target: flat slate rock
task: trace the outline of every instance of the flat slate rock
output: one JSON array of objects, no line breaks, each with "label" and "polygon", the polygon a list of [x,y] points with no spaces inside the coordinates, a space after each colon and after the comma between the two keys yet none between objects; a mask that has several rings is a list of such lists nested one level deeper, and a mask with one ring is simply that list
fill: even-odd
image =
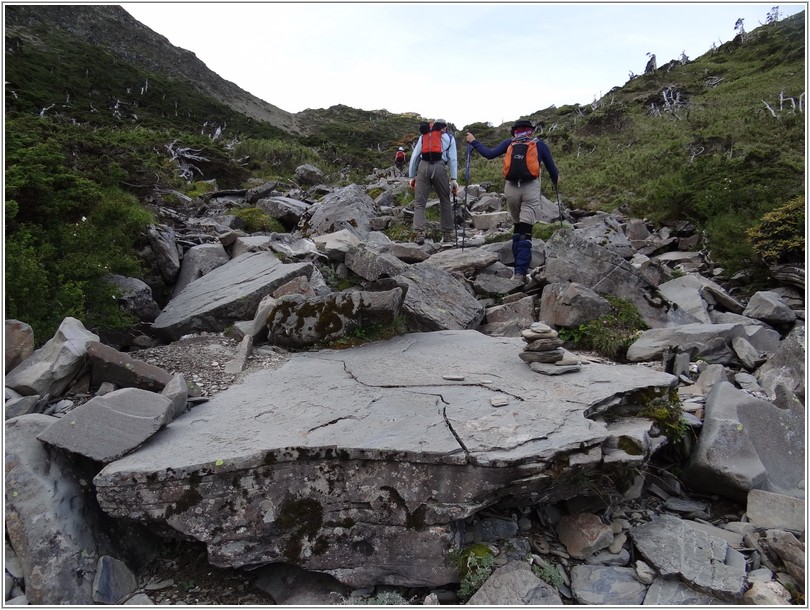
[{"label": "flat slate rock", "polygon": [[[209,555],[218,565],[233,566],[286,561],[314,571],[339,572],[341,581],[356,587],[381,581],[407,586],[439,586],[453,579],[456,568],[442,557],[456,535],[455,524],[505,495],[530,501],[548,500],[555,493],[553,478],[546,471],[550,461],[597,450],[610,433],[605,423],[585,416],[617,402],[616,397],[642,390],[668,391],[676,378],[645,367],[589,364],[577,375],[550,377],[535,374],[517,356],[525,342],[519,337],[489,337],[471,329],[407,334],[391,340],[348,349],[293,354],[278,370],[257,372],[175,419],[139,449],[107,465],[94,479],[100,505],[108,514],[161,523],[206,543]],[[308,505],[313,533],[300,539],[306,529],[284,527],[286,520],[304,519],[301,510]],[[356,548],[352,541],[373,539],[374,546]],[[492,399],[509,399],[507,404],[494,409]]]},{"label": "flat slate rock", "polygon": [[[464,330],[409,334],[387,341],[345,350],[295,354],[277,371],[256,373],[175,420],[146,447],[108,466],[100,476],[104,478],[129,471],[181,470],[216,458],[238,461],[243,467],[254,461],[260,464],[266,452],[292,447],[313,449],[336,446],[347,452],[382,460],[405,455],[417,461],[490,465],[550,457],[563,448],[580,443],[596,445],[607,435],[604,425],[581,416],[586,410],[616,395],[650,387],[669,388],[675,377],[643,367],[591,364],[576,375],[551,378],[536,375],[516,357],[525,343],[519,338],[487,336]],[[492,409],[492,399],[506,397],[511,402],[507,408]]]}]

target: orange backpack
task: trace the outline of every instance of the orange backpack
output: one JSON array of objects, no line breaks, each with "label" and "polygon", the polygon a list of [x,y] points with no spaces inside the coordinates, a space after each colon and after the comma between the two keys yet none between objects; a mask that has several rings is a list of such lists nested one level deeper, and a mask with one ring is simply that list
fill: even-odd
[{"label": "orange backpack", "polygon": [[515,182],[526,181],[538,178],[540,175],[540,164],[537,147],[537,139],[520,138],[515,140],[509,145],[504,158],[503,175],[506,180]]},{"label": "orange backpack", "polygon": [[422,159],[431,162],[441,161],[443,150],[442,131],[432,129],[421,136],[421,155]]}]

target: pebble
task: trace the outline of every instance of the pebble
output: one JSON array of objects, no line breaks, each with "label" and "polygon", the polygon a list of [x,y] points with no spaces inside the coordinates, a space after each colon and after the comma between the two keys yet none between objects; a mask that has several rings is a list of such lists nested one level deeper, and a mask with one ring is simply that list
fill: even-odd
[{"label": "pebble", "polygon": [[462,381],[466,378],[462,375],[443,375],[443,379],[445,380],[452,381]]},{"label": "pebble", "polygon": [[505,406],[509,404],[509,402],[508,398],[504,397],[495,397],[491,399],[491,405],[494,407],[501,407]]}]

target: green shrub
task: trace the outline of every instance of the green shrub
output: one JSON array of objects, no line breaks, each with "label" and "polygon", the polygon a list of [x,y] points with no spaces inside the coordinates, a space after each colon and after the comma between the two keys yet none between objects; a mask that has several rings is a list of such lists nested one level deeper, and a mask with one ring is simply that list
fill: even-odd
[{"label": "green shrub", "polygon": [[491,575],[494,570],[495,556],[491,548],[485,544],[479,543],[470,546],[458,553],[453,553],[453,558],[457,563],[461,577],[458,593],[459,598],[466,602],[486,581]]},{"label": "green shrub", "polygon": [[805,202],[804,197],[796,197],[784,205],[764,215],[756,225],[748,229],[746,234],[752,244],[754,252],[768,264],[783,264],[804,262],[805,256]]},{"label": "green shrub", "polygon": [[251,171],[263,174],[265,178],[280,177],[286,179],[294,178],[295,170],[299,165],[310,164],[320,168],[325,173],[334,173],[336,169],[332,163],[327,162],[317,148],[294,140],[290,138],[280,139],[262,139],[248,138],[238,143],[234,148],[233,153],[234,157],[249,159],[248,167]]},{"label": "green shrub", "polygon": [[142,271],[135,254],[135,244],[153,218],[132,197],[114,189],[106,189],[98,192],[98,199],[77,222],[45,228],[29,223],[19,225],[6,237],[6,316],[30,323],[38,341],[47,341],[54,333],[63,318],[69,316],[80,319],[86,327],[93,330],[120,328],[132,323],[132,317],[122,312],[116,304],[114,288],[100,278],[109,273],[139,276]]},{"label": "green shrub", "polygon": [[628,348],[637,338],[640,332],[647,329],[636,308],[630,301],[608,295],[603,295],[610,304],[612,311],[605,315],[575,328],[559,330],[559,336],[564,340],[573,342],[579,348],[593,351],[607,358],[620,361],[625,357]]},{"label": "green shrub", "polygon": [[393,241],[405,242],[411,239],[413,232],[411,225],[402,223],[392,222],[383,232],[387,237]]},{"label": "green shrub", "polygon": [[384,591],[366,599],[354,597],[350,599],[343,599],[341,605],[400,605],[408,605],[413,601],[413,597],[410,601],[404,598],[400,593],[396,592]]},{"label": "green shrub", "polygon": [[535,223],[532,228],[532,237],[535,238],[542,239],[544,242],[549,240],[554,233],[560,228],[560,222],[556,223]]},{"label": "green shrub", "polygon": [[407,327],[405,320],[403,316],[397,316],[391,325],[374,324],[361,326],[348,333],[344,336],[334,340],[320,347],[332,349],[346,349],[368,343],[387,340],[405,334]]},{"label": "green shrub", "polygon": [[245,231],[249,233],[268,232],[284,233],[286,230],[282,224],[277,219],[258,208],[242,208],[235,211],[233,215],[245,222]]},{"label": "green shrub", "polygon": [[639,411],[637,416],[652,419],[667,438],[674,443],[676,443],[684,439],[689,429],[689,427],[682,415],[682,410],[679,400],[668,397],[657,397],[645,403]]},{"label": "green shrub", "polygon": [[535,564],[532,566],[532,570],[537,577],[553,587],[558,589],[565,583],[561,575],[554,565],[549,563],[545,563],[541,565]]}]

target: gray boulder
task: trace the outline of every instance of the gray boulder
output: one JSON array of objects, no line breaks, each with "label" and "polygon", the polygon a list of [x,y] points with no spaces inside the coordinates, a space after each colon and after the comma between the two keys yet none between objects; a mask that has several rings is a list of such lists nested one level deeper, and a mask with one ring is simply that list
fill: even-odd
[{"label": "gray boulder", "polygon": [[785,410],[736,388],[727,381],[717,381],[706,398],[704,424],[697,444],[690,457],[683,474],[684,481],[693,489],[730,498],[743,503],[751,489],[757,489],[790,495],[802,495],[805,455],[804,443],[805,415],[802,407]]},{"label": "gray boulder", "polygon": [[575,327],[610,313],[611,309],[610,303],[591,289],[575,282],[550,283],[543,288],[540,303],[540,319],[554,326],[569,327]]},{"label": "gray boulder", "polygon": [[399,312],[404,297],[401,287],[386,291],[376,292],[358,291],[331,293],[323,297],[316,296],[288,295],[277,299],[267,318],[268,339],[271,344],[287,347],[301,348],[337,339],[354,330],[370,325],[391,325]]},{"label": "gray boulder", "polygon": [[484,306],[477,300],[466,285],[450,273],[426,262],[412,265],[394,279],[407,285],[407,291],[402,308],[409,330],[423,331],[476,329],[483,319],[485,312]]},{"label": "gray boulder", "polygon": [[269,181],[271,182],[266,182],[248,189],[245,194],[244,200],[248,204],[257,204],[257,202],[263,198],[271,196],[275,191],[279,184],[275,181]]},{"label": "gray boulder", "polygon": [[503,606],[562,606],[562,600],[557,590],[536,576],[527,562],[511,560],[501,567],[497,568],[479,589],[471,596],[466,605]]},{"label": "gray boulder", "polygon": [[34,352],[35,346],[34,335],[32,327],[26,323],[16,320],[5,320],[5,332],[4,373],[7,373],[26,359]]},{"label": "gray boulder", "polygon": [[668,328],[655,328],[645,331],[629,346],[626,357],[629,362],[642,362],[660,359],[667,352],[677,349],[682,352],[691,352],[693,358],[700,358],[712,364],[728,364],[736,360],[736,355],[731,347],[731,341],[736,337],[742,337],[746,334],[740,324],[706,324],[694,323]]},{"label": "gray boulder", "polygon": [[755,375],[759,383],[770,399],[781,408],[788,408],[794,400],[798,400],[801,404],[805,404],[806,340],[804,324],[797,324],[779,345],[773,356],[756,371]]},{"label": "gray boulder", "polygon": [[147,230],[147,236],[159,270],[164,280],[170,284],[174,282],[180,270],[180,254],[175,231],[170,227],[166,225],[150,225]]},{"label": "gray boulder", "polygon": [[473,273],[489,266],[498,260],[498,254],[478,248],[451,248],[434,253],[429,257],[428,262],[433,265],[452,273],[453,272],[462,274],[469,273]]},{"label": "gray boulder", "polygon": [[309,276],[312,272],[312,263],[297,263],[283,264],[274,254],[267,252],[250,252],[235,258],[188,285],[183,291],[169,302],[152,326],[153,330],[175,340],[186,334],[197,332],[220,332],[236,321],[252,319],[261,300],[294,277],[301,275]]},{"label": "gray boulder", "polygon": [[322,181],[323,181],[324,175],[322,171],[316,167],[310,164],[303,164],[295,168],[295,178],[298,183],[304,185],[315,185]]},{"label": "gray boulder", "polygon": [[[171,528],[206,544],[211,562],[224,567],[285,562],[332,575],[351,587],[387,584],[410,586],[440,586],[458,579],[457,568],[446,551],[460,548],[463,520],[504,497],[531,504],[555,502],[578,492],[548,476],[549,464],[573,464],[586,455],[600,463],[601,444],[608,435],[605,425],[584,414],[598,405],[620,404],[619,397],[669,390],[674,378],[642,367],[589,364],[572,381],[539,379],[517,356],[524,342],[521,338],[491,338],[473,330],[409,334],[351,349],[296,353],[278,369],[257,372],[177,418],[137,450],[108,465],[94,479],[99,504],[111,515]],[[493,409],[492,397],[506,397],[508,405]]]},{"label": "gray boulder", "polygon": [[93,585],[93,599],[98,604],[114,605],[118,603],[137,589],[138,583],[136,575],[127,567],[125,563],[111,556],[105,555],[99,558],[98,567]]},{"label": "gray boulder", "polygon": [[70,411],[67,415],[57,419],[37,436],[38,440],[63,449],[86,456],[101,463],[108,463],[125,455],[142,444],[173,418],[173,403],[167,396],[135,388],[125,388],[94,398]]},{"label": "gray boulder", "polygon": [[361,186],[354,184],[342,188],[326,196],[319,202],[313,205],[301,221],[305,235],[311,237],[332,233],[345,229],[362,239],[366,238],[371,230],[371,218],[376,216],[376,207],[373,200],[367,195]]},{"label": "gray boulder", "polygon": [[98,544],[94,532],[98,524],[93,518],[94,512],[74,474],[74,466],[63,456],[49,451],[36,437],[56,420],[51,416],[33,414],[7,420],[5,430],[5,487],[6,493],[5,532],[22,565],[26,596],[30,604],[58,604],[93,605],[92,588],[98,557]]},{"label": "gray boulder", "polygon": [[603,605],[609,607],[627,605],[640,605],[644,599],[647,587],[637,580],[633,568],[605,566],[576,565],[571,568],[571,590],[578,603],[584,605]]},{"label": "gray boulder", "polygon": [[651,328],[667,327],[684,322],[684,318],[679,309],[675,308],[665,301],[652,285],[631,264],[609,249],[580,237],[571,229],[562,229],[555,232],[545,245],[546,262],[544,272],[544,279],[549,283],[577,282],[600,294],[607,294],[628,300],[634,304],[645,323]]},{"label": "gray boulder", "polygon": [[170,373],[161,368],[130,356],[95,340],[87,343],[86,351],[91,365],[91,383],[96,387],[107,381],[119,387],[135,387],[150,391],[160,392],[173,377]]},{"label": "gray boulder", "polygon": [[99,340],[98,336],[88,331],[80,321],[70,316],[63,320],[54,336],[6,375],[5,385],[26,396],[34,394],[56,396],[61,395],[85,364],[86,351],[88,343]]},{"label": "gray boulder", "polygon": [[528,328],[534,320],[534,299],[528,295],[518,300],[505,302],[501,305],[497,305],[487,308],[485,312],[485,323],[478,328],[480,332],[492,336],[501,336],[520,337],[522,330]]},{"label": "gray boulder", "polygon": [[594,243],[609,250],[625,260],[633,256],[635,249],[616,218],[612,215],[604,212],[597,212],[579,220],[576,224],[575,232],[578,238]]},{"label": "gray boulder", "polygon": [[350,249],[363,243],[359,237],[347,229],[343,229],[336,232],[312,237],[318,251],[324,253],[330,261],[340,263],[345,261],[346,254]]},{"label": "gray boulder", "polygon": [[406,270],[408,265],[388,252],[379,253],[362,244],[351,248],[346,252],[345,263],[347,268],[365,280],[373,281],[385,277],[394,277]]},{"label": "gray boulder", "polygon": [[196,245],[190,248],[185,253],[173,291],[175,296],[180,292],[190,283],[229,261],[230,258],[220,242]]},{"label": "gray boulder", "polygon": [[677,580],[661,578],[656,578],[648,589],[644,599],[643,605],[649,605],[675,607],[712,605],[727,605],[726,601],[712,595],[691,588],[686,584]]},{"label": "gray boulder", "polygon": [[729,602],[739,600],[746,588],[745,558],[723,539],[712,535],[704,530],[691,526],[689,522],[667,514],[663,514],[642,525],[630,528],[629,533],[638,551],[647,563],[655,567],[663,579],[681,579],[692,588]]},{"label": "gray boulder", "polygon": [[776,326],[788,325],[794,323],[796,319],[796,314],[782,299],[777,293],[770,291],[760,291],[752,295],[742,315],[757,319]]},{"label": "gray boulder", "polygon": [[675,304],[690,317],[692,322],[707,324],[711,323],[708,304],[701,294],[701,285],[695,274],[689,274],[664,282],[658,286],[659,291],[669,301]]},{"label": "gray boulder", "polygon": [[145,322],[152,322],[160,312],[160,308],[154,300],[151,288],[144,282],[139,279],[112,274],[108,274],[104,279],[115,286],[119,293],[118,302],[122,309],[132,314],[139,320]]},{"label": "gray boulder", "polygon": [[255,203],[257,207],[278,220],[287,230],[291,230],[296,227],[302,216],[305,214],[312,204],[307,203],[293,198],[280,196],[274,196],[260,199]]}]

